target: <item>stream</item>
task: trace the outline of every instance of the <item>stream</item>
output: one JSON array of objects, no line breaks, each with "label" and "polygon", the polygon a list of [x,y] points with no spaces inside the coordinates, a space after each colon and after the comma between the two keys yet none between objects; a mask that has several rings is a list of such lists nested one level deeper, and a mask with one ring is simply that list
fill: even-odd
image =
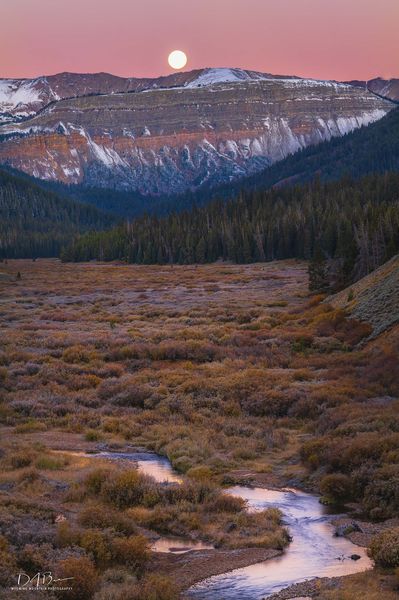
[{"label": "stream", "polygon": [[[193,599],[204,600],[259,600],[292,584],[316,577],[334,577],[352,574],[372,568],[372,562],[367,556],[365,548],[359,547],[343,537],[334,537],[334,526],[330,523],[336,515],[329,514],[326,508],[320,504],[317,496],[294,489],[275,490],[238,486],[227,489],[227,493],[243,498],[247,503],[249,510],[259,510],[271,507],[278,507],[283,513],[283,521],[293,539],[282,556],[206,579],[188,590],[188,596]],[[101,457],[114,460],[133,460],[141,472],[150,475],[160,482],[181,482],[181,478],[175,472],[167,459],[154,453],[110,453],[102,452]],[[154,544],[154,551],[170,551],[183,552],[210,548],[205,545],[196,547],[191,541],[162,538]],[[350,558],[353,553],[359,555],[360,559],[355,561]]]}]

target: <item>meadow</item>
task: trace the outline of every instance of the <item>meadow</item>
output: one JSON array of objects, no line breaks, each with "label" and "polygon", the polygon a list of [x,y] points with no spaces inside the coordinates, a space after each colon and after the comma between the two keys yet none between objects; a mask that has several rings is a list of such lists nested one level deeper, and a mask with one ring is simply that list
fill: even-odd
[{"label": "meadow", "polygon": [[[81,577],[79,591],[63,592],[62,597],[75,600],[172,600],[179,597],[182,586],[173,557],[156,557],[149,543],[159,535],[183,536],[215,545],[215,552],[249,551],[251,555],[283,551],[289,541],[278,510],[249,515],[242,502],[223,493],[223,487],[236,483],[290,485],[321,492],[325,503],[354,506],[364,518],[381,522],[397,515],[399,496],[398,329],[370,341],[371,325],[348,317],[342,309],[331,306],[323,296],[308,293],[307,263],[293,260],[245,265],[152,266],[105,263],[64,264],[56,260],[12,260],[0,265],[0,310],[3,334],[0,341],[0,420],[1,424],[0,483],[0,583],[7,590],[16,569],[51,569],[64,576]],[[145,448],[166,456],[184,477],[182,486],[163,486],[123,464],[117,465],[76,454],[101,449]],[[361,598],[367,599],[369,585],[365,583]]]}]

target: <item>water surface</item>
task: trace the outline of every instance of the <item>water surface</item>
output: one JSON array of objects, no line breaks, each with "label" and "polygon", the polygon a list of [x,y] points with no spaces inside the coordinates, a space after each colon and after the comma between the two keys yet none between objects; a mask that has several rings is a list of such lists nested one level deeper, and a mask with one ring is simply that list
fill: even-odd
[{"label": "water surface", "polygon": [[154,478],[158,482],[172,482],[181,483],[182,479],[173,469],[168,459],[152,452],[134,452],[130,453],[108,452],[101,452],[101,453],[94,455],[113,460],[129,460],[133,461],[141,472]]},{"label": "water surface", "polygon": [[[366,554],[365,549],[355,545],[345,538],[334,536],[334,528],[331,524],[332,517],[319,502],[318,497],[296,490],[271,490],[239,486],[229,489],[230,494],[244,498],[252,509],[262,509],[270,507],[277,507],[284,513],[284,521],[293,539],[282,556],[263,562],[210,578],[192,587],[189,591],[189,596],[194,599],[213,600],[256,600],[276,592],[292,584],[316,577],[331,577],[351,574],[371,568],[372,563]],[[349,557],[353,554],[358,554],[361,558],[355,562]]]},{"label": "water surface", "polygon": [[155,552],[180,554],[189,552],[195,550],[203,550],[214,549],[213,545],[204,543],[199,541],[193,541],[189,539],[184,538],[168,537],[162,537],[154,542],[150,548]]},{"label": "water surface", "polygon": [[[194,600],[259,600],[292,584],[316,577],[331,577],[351,574],[372,568],[372,562],[367,556],[365,549],[355,545],[345,538],[334,536],[334,528],[330,521],[334,518],[320,502],[317,496],[294,489],[275,490],[237,486],[225,491],[247,501],[249,510],[259,510],[275,506],[282,511],[284,523],[293,539],[283,554],[277,558],[212,577],[190,588],[187,595]],[[182,480],[173,469],[169,460],[154,453],[103,453],[102,457],[118,460],[134,460],[140,471],[155,478],[158,482],[181,482]],[[205,544],[202,548],[194,542],[180,538],[162,538],[154,543],[154,550],[161,552],[184,552],[208,548]],[[355,561],[350,558],[352,554],[358,554],[361,558]]]}]

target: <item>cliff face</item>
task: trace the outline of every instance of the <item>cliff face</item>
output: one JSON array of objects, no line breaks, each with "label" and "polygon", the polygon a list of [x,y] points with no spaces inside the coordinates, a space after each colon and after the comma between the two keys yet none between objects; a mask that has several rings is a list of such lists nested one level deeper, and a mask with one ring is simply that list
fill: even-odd
[{"label": "cliff face", "polygon": [[[125,79],[106,74],[90,75],[64,74],[31,82],[15,83],[16,89],[7,96],[7,106],[1,93],[4,80],[0,86],[0,113],[4,114],[1,128],[0,161],[37,177],[65,182],[137,190],[145,194],[176,193],[206,185],[216,185],[252,173],[310,144],[341,135],[383,117],[395,105],[359,87],[327,81],[308,80],[292,77],[279,77],[235,69],[205,69],[152,80]],[[20,98],[28,85],[36,95],[16,104],[15,95]],[[36,93],[39,82],[42,87],[40,93]]]}]

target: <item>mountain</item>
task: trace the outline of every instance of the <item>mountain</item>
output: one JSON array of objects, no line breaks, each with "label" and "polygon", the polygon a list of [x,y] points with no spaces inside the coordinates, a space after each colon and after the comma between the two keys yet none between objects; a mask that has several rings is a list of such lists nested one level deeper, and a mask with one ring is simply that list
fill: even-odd
[{"label": "mountain", "polygon": [[155,79],[125,78],[106,73],[84,74],[70,73],[66,72],[50,76],[33,79],[0,79],[0,123],[9,122],[19,122],[33,116],[50,105],[61,100],[86,96],[136,92],[156,88],[167,88],[186,84],[196,77],[197,71],[192,71],[191,74],[183,73],[178,73],[168,76]]},{"label": "mountain", "polygon": [[276,76],[237,69],[204,69],[155,79],[126,79],[102,73],[91,75],[63,74],[31,80],[0,80],[0,113],[2,120],[0,128],[0,162],[42,179],[92,187],[138,192],[144,195],[175,194],[230,182],[255,173],[302,148],[342,135],[381,118],[395,106],[392,102],[356,85],[286,76]]},{"label": "mountain", "polygon": [[69,243],[79,233],[91,230],[99,230],[104,229],[116,223],[116,219],[98,211],[95,207],[75,202],[61,198],[53,192],[45,190],[31,182],[0,169],[0,258],[51,257],[59,254],[63,246]]}]

